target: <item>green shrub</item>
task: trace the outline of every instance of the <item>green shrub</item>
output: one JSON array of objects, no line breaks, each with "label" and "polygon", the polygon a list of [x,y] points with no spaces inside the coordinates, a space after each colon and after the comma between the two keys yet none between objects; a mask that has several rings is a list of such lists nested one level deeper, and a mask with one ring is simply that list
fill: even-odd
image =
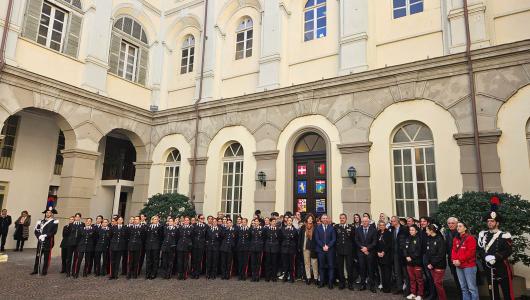
[{"label": "green shrub", "polygon": [[181,194],[175,193],[168,193],[166,194],[157,194],[152,196],[144,206],[140,213],[144,213],[150,219],[152,216],[157,215],[160,217],[161,221],[165,221],[168,216],[180,217],[183,216],[189,216],[191,217],[196,215],[194,206],[191,202],[187,196]]}]

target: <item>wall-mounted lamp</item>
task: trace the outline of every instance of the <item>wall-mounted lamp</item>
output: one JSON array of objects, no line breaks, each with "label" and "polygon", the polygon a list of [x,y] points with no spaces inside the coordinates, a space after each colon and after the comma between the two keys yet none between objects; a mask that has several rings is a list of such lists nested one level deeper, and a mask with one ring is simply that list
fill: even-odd
[{"label": "wall-mounted lamp", "polygon": [[266,185],[266,173],[263,171],[259,171],[257,175],[258,180],[264,188]]},{"label": "wall-mounted lamp", "polygon": [[354,184],[356,184],[357,178],[357,170],[354,168],[356,167],[350,166],[347,171],[348,173],[348,177],[351,179]]}]

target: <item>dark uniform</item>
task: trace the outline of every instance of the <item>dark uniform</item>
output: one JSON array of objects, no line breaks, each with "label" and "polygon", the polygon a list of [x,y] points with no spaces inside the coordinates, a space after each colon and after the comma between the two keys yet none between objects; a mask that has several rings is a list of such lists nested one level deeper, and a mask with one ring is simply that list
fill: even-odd
[{"label": "dark uniform", "polygon": [[220,253],[221,269],[222,279],[226,279],[226,280],[230,279],[231,274],[232,270],[232,266],[233,250],[235,245],[236,239],[236,230],[232,227],[225,227],[222,231],[221,237],[222,237],[220,248]]},{"label": "dark uniform", "polygon": [[296,229],[292,226],[286,226],[281,229],[281,254],[283,270],[283,281],[287,281],[294,282],[295,278],[295,256],[297,251],[297,247],[298,233]]},{"label": "dark uniform", "polygon": [[[50,261],[51,256],[50,255],[52,249],[54,245],[54,237],[57,231],[58,227],[59,221],[52,218],[38,221],[34,231],[35,235],[38,240],[36,256],[33,273],[32,274],[40,273],[40,275],[46,275],[49,267]],[[54,213],[56,213],[54,209]]]},{"label": "dark uniform", "polygon": [[69,231],[67,238],[66,245],[67,249],[66,256],[66,276],[69,277],[73,273],[74,273],[78,258],[78,252],[77,247],[81,239],[81,235],[82,231],[85,226],[83,222],[77,221],[69,225],[70,226]]},{"label": "dark uniform", "polygon": [[280,235],[280,231],[277,226],[271,225],[266,225],[263,230],[265,241],[264,247],[265,269],[265,277],[266,281],[277,281],[278,260],[278,256],[280,251],[280,241],[279,239]]},{"label": "dark uniform", "polygon": [[199,222],[193,226],[192,254],[192,265],[191,278],[198,279],[202,271],[206,245],[206,233],[208,229],[207,225],[203,223]]},{"label": "dark uniform", "polygon": [[208,228],[206,234],[206,249],[207,253],[206,264],[206,273],[208,279],[215,279],[218,271],[219,257],[219,253],[222,237],[221,233],[222,229],[218,226],[212,226]]},{"label": "dark uniform", "polygon": [[178,240],[176,249],[177,253],[177,265],[178,279],[183,280],[187,279],[188,274],[190,257],[193,244],[193,227],[190,225],[182,225],[178,231]]},{"label": "dark uniform", "polygon": [[66,224],[63,228],[62,235],[62,239],[60,244],[61,252],[61,272],[59,273],[66,273],[67,267],[67,262],[68,244],[67,246],[69,231],[70,233],[71,224]]},{"label": "dark uniform", "polygon": [[[382,289],[384,293],[389,293],[391,289],[392,264],[393,260],[392,251],[392,233],[386,229],[382,232],[378,231],[377,239],[377,243],[375,249],[376,254],[376,258],[379,268],[381,279]],[[378,253],[384,253],[383,257],[379,257]]]},{"label": "dark uniform", "polygon": [[[479,254],[486,268],[488,275],[487,277],[488,283],[493,289],[494,299],[500,299],[499,284],[503,293],[504,299],[514,299],[514,295],[512,285],[513,273],[508,259],[512,253],[512,238],[510,233],[500,231],[500,230],[494,231],[483,231],[479,233],[478,244]],[[491,212],[483,219],[493,219],[500,223],[500,218],[499,214],[495,212]],[[490,287],[490,296],[492,292]]]},{"label": "dark uniform", "polygon": [[110,273],[109,266],[109,250],[111,233],[109,227],[105,227],[97,226],[97,238],[94,251],[94,272],[96,276],[103,276]]},{"label": "dark uniform", "polygon": [[[119,271],[120,265],[120,261],[123,255],[127,256],[127,227],[124,225],[116,225],[111,227],[110,232],[111,239],[110,240],[110,253],[111,265],[110,270],[111,272],[110,279],[117,279]],[[126,266],[124,269],[122,263],[122,274],[126,273]]]},{"label": "dark uniform", "polygon": [[157,277],[158,270],[160,259],[160,252],[161,244],[163,240],[163,225],[159,224],[144,225],[145,231],[145,242],[144,246],[146,259],[146,266],[145,279],[153,279]]},{"label": "dark uniform", "polygon": [[129,226],[127,231],[128,243],[127,247],[128,253],[128,266],[127,279],[133,278],[137,278],[140,270],[140,266],[139,264],[143,245],[144,235],[144,227],[139,224]]},{"label": "dark uniform", "polygon": [[[336,238],[335,248],[336,256],[336,262],[338,274],[339,282],[339,288],[342,289],[345,287],[346,277],[348,278],[348,288],[353,289],[354,280],[357,276],[356,273],[354,277],[354,251],[357,251],[354,247],[355,243],[355,239],[354,230],[350,224],[335,224]],[[344,264],[346,268],[347,275],[345,275],[344,270]]]},{"label": "dark uniform", "polygon": [[240,226],[236,231],[237,240],[236,245],[238,268],[239,280],[246,280],[248,269],[249,254],[250,250],[251,235],[250,228]]},{"label": "dark uniform", "polygon": [[92,259],[92,255],[94,251],[94,246],[95,242],[96,234],[94,227],[90,226],[82,228],[84,229],[81,232],[81,238],[77,248],[78,252],[78,258],[76,262],[75,271],[73,274],[73,278],[77,278],[79,274],[82,261],[85,260],[83,272],[83,277],[86,277],[88,272],[91,267]]},{"label": "dark uniform", "polygon": [[251,267],[252,281],[259,281],[261,270],[262,259],[263,253],[264,240],[263,227],[260,226],[256,227],[252,227],[250,231],[250,253]]},{"label": "dark uniform", "polygon": [[164,274],[164,278],[168,279],[171,277],[175,255],[175,250],[177,242],[178,236],[177,227],[173,226],[165,226],[163,233],[163,241],[161,246],[162,256],[162,261],[161,268]]}]

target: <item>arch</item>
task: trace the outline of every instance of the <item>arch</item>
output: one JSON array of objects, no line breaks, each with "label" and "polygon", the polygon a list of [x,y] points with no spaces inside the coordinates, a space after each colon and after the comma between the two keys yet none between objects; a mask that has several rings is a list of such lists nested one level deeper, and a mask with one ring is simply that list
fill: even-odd
[{"label": "arch", "polygon": [[167,155],[169,154],[171,150],[176,149],[180,152],[181,157],[178,188],[178,193],[188,195],[190,186],[188,178],[191,171],[191,166],[188,159],[191,157],[191,146],[183,135],[179,134],[171,134],[163,137],[156,145],[153,150],[151,158],[153,162],[150,172],[148,195],[150,197],[155,194],[163,192],[163,180],[164,168]]},{"label": "arch", "polygon": [[132,18],[138,22],[143,28],[146,33],[149,47],[155,42],[157,35],[157,28],[154,23],[151,19],[144,11],[141,6],[141,2],[135,2],[133,3],[122,3],[115,6],[111,14],[113,23],[123,16],[128,16]]},{"label": "arch", "polygon": [[181,40],[178,38],[185,32],[188,34],[195,33],[198,35],[194,35],[196,42],[197,46],[202,43],[197,42],[202,33],[202,24],[200,20],[196,15],[192,14],[187,14],[187,15],[176,18],[173,22],[172,21],[166,29],[165,39],[169,48],[172,49],[179,49],[181,45]]},{"label": "arch", "polygon": [[293,155],[295,143],[305,134],[309,132],[316,133],[326,140],[327,166],[328,172],[327,176],[328,188],[327,196],[328,202],[328,215],[332,216],[333,220],[337,221],[343,208],[341,195],[342,185],[341,171],[342,157],[337,147],[341,142],[338,129],[327,119],[321,115],[309,115],[291,120],[282,131],[278,139],[277,148],[279,152],[276,164],[276,211],[283,211],[290,210],[293,205]]},{"label": "arch", "polygon": [[[113,24],[113,29],[121,32],[132,38],[145,44],[149,44],[145,31],[140,23],[131,17],[126,15],[121,15],[123,16],[118,17],[116,21]],[[126,25],[130,23],[130,27]]]},{"label": "arch", "polygon": [[254,211],[254,193],[256,188],[255,179],[256,167],[257,163],[253,154],[256,150],[256,143],[251,133],[244,126],[232,126],[223,128],[217,133],[209,143],[207,152],[208,160],[206,166],[205,187],[203,209],[203,214],[214,214],[221,209],[221,191],[222,179],[220,175],[224,153],[229,145],[235,142],[240,143],[244,150],[243,158],[244,162],[243,173],[242,203],[241,214],[247,216],[252,216]]},{"label": "arch", "polygon": [[262,12],[262,3],[258,0],[231,0],[227,2],[220,10],[218,15],[216,19],[217,24],[224,33],[226,29],[227,24],[232,17],[240,10],[248,7],[257,10],[258,14]]},{"label": "arch", "polygon": [[115,133],[126,136],[130,140],[134,147],[136,151],[136,162],[146,162],[148,159],[148,155],[146,147],[146,143],[142,139],[137,133],[130,129],[121,128],[117,127],[119,128],[114,128],[104,134],[102,138],[112,133]]},{"label": "arch", "polygon": [[460,150],[453,136],[458,130],[453,116],[447,111],[429,100],[412,100],[393,104],[385,108],[372,123],[370,127],[369,140],[373,143],[369,155],[371,194],[371,211],[373,215],[383,212],[389,215],[395,214],[396,209],[393,195],[392,176],[391,143],[396,127],[407,121],[419,121],[429,127],[433,135],[434,149],[435,153],[443,153],[443,155],[435,155],[437,185],[439,201],[443,201],[452,195],[462,192],[463,182],[460,170]]},{"label": "arch", "polygon": [[519,194],[525,199],[530,199],[530,150],[528,142],[530,127],[530,85],[527,85],[512,96],[501,106],[497,115],[497,127],[503,132],[497,144],[497,149],[500,160],[500,167],[501,171],[500,176],[503,191],[515,194]]}]

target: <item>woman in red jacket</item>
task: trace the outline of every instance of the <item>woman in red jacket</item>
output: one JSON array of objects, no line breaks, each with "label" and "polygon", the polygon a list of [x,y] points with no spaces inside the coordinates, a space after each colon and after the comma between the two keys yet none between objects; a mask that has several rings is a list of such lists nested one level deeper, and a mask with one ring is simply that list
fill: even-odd
[{"label": "woman in red jacket", "polygon": [[462,300],[479,300],[476,278],[477,267],[476,264],[476,240],[472,235],[471,236],[465,223],[459,222],[457,225],[458,236],[454,238],[451,257],[454,265],[456,266],[457,275],[462,289]]}]

